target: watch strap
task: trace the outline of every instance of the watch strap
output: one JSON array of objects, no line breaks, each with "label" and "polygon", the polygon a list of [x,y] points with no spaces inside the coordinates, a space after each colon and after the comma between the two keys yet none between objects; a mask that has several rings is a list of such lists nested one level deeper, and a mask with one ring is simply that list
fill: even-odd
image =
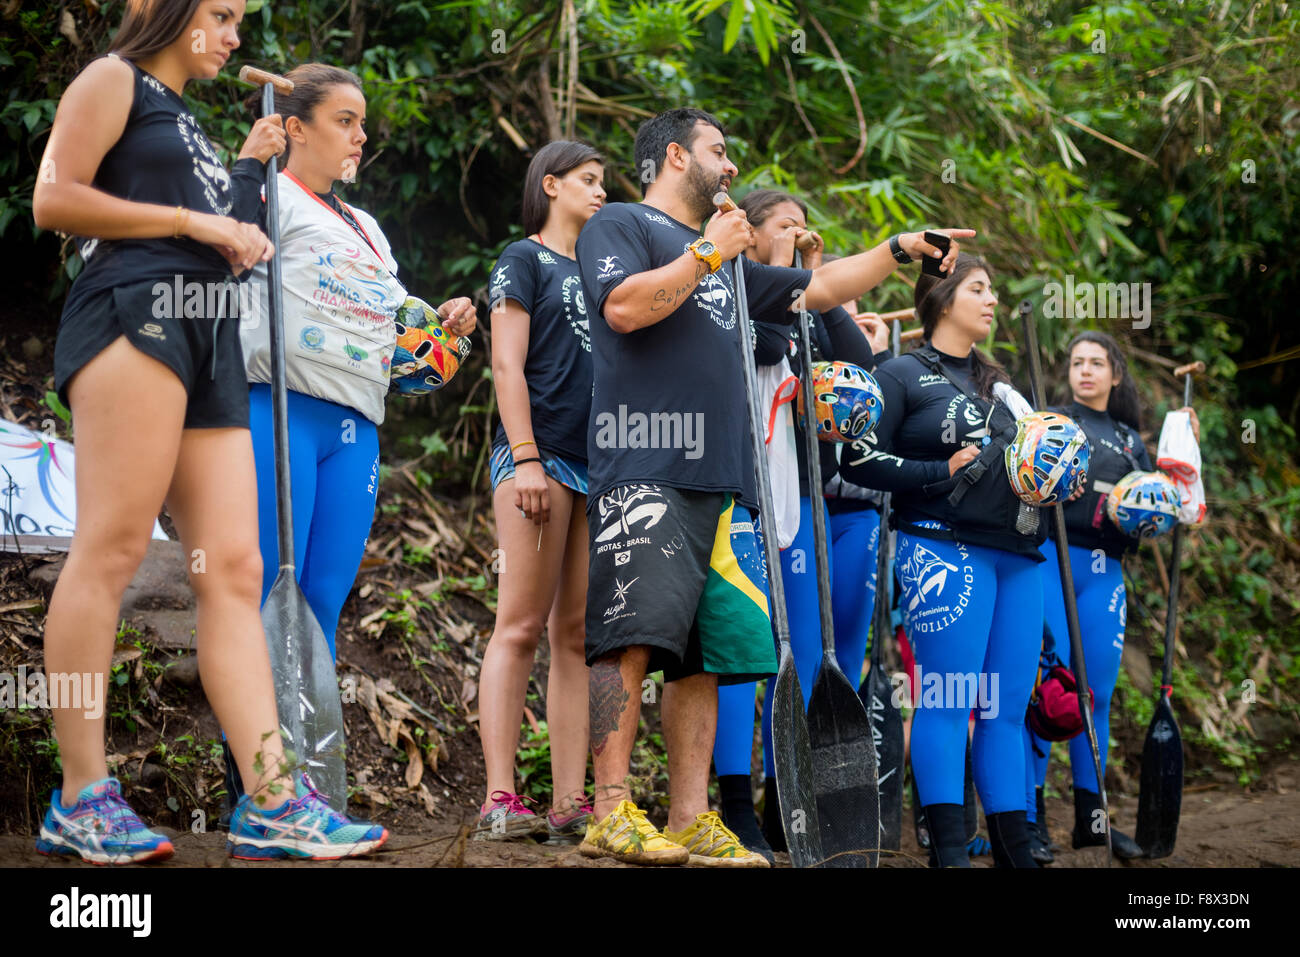
[{"label": "watch strap", "polygon": [[890,249],[894,259],[901,264],[912,263],[912,258],[901,246],[899,235],[896,234],[890,237],[889,243]]}]

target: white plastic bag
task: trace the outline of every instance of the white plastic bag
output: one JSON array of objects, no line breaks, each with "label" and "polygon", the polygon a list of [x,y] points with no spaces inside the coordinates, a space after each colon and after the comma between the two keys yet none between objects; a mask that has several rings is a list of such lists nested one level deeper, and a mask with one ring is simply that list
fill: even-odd
[{"label": "white plastic bag", "polygon": [[1158,442],[1157,467],[1168,475],[1180,492],[1179,520],[1184,524],[1197,525],[1203,520],[1206,510],[1205,497],[1201,474],[1201,454],[1191,424],[1190,414],[1182,411],[1170,411],[1166,415]]},{"label": "white plastic bag", "polygon": [[781,549],[789,547],[797,533],[800,520],[799,481],[792,406],[799,388],[799,380],[793,374],[787,359],[783,358],[777,365],[756,367],[760,407],[766,413],[765,436],[778,544]]}]

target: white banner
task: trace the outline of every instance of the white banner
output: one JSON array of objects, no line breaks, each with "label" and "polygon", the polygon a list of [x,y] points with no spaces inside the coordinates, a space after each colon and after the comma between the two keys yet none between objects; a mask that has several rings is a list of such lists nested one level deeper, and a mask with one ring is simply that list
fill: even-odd
[{"label": "white banner", "polygon": [[[74,449],[70,443],[11,422],[0,420],[0,549],[14,550],[14,536],[65,539],[73,536],[76,514],[74,471]],[[152,538],[164,540],[168,537],[156,521]]]}]

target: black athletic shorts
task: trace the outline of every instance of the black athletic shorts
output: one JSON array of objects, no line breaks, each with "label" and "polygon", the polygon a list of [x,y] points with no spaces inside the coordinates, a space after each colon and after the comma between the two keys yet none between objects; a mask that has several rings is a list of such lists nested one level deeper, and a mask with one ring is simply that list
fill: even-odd
[{"label": "black athletic shorts", "polygon": [[663,671],[666,682],[704,672],[717,674],[721,685],[752,681],[776,673],[777,662],[769,615],[765,562],[753,518],[730,494],[685,490],[646,483],[618,487],[600,496],[588,510],[590,542],[585,651],[588,664],[624,647],[649,646],[652,650],[647,672]]},{"label": "black athletic shorts", "polygon": [[[70,408],[67,391],[73,376],[123,334],[137,350],[167,365],[184,384],[188,397],[184,428],[249,427],[248,387],[239,332],[238,283],[193,280],[178,287],[174,281],[148,280],[105,290],[89,297],[72,312],[62,315],[55,347],[55,385],[60,401]],[[189,311],[200,315],[185,315],[188,299]]]}]

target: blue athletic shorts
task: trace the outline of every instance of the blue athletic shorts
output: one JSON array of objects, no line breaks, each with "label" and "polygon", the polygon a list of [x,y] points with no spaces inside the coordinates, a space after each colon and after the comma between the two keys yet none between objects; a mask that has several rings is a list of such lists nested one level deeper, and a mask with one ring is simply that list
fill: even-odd
[{"label": "blue athletic shorts", "polygon": [[[525,447],[525,451],[530,451],[542,458],[543,468],[546,474],[560,484],[579,494],[586,495],[588,490],[588,472],[585,464],[540,450],[532,445]],[[513,457],[509,446],[503,443],[493,445],[490,460],[490,478],[491,486],[494,492],[501,482],[514,477],[515,469]],[[525,454],[525,458],[533,456]]]}]

